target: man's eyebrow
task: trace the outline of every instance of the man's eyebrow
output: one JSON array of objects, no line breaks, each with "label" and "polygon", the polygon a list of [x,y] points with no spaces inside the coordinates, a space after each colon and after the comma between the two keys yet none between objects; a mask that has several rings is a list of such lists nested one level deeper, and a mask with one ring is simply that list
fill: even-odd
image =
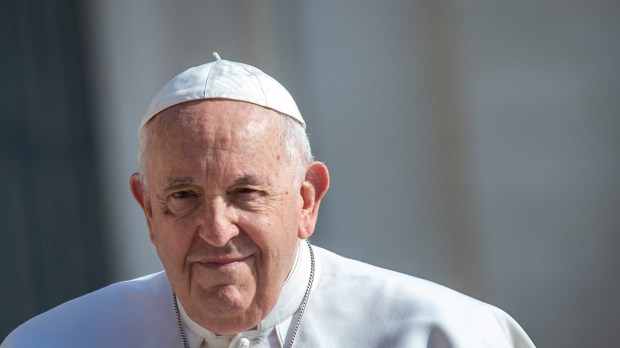
[{"label": "man's eyebrow", "polygon": [[237,177],[233,180],[233,184],[236,185],[242,185],[259,186],[263,186],[267,184],[267,180],[265,178],[259,177],[252,175],[242,175]]},{"label": "man's eyebrow", "polygon": [[182,185],[190,184],[194,181],[192,177],[174,177],[172,178],[168,178],[168,179],[164,188],[166,190]]}]

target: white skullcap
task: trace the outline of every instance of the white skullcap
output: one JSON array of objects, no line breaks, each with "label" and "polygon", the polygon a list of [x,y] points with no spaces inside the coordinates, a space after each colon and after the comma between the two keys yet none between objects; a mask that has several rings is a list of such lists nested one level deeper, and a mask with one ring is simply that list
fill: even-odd
[{"label": "white skullcap", "polygon": [[218,54],[214,53],[216,60],[212,62],[188,69],[171,79],[155,96],[141,122],[140,129],[151,119],[160,112],[174,105],[189,101],[196,100],[220,98],[248,102],[271,109],[291,117],[299,122],[305,129],[306,125],[292,97],[284,87],[274,79],[260,70],[250,65],[220,59]]}]

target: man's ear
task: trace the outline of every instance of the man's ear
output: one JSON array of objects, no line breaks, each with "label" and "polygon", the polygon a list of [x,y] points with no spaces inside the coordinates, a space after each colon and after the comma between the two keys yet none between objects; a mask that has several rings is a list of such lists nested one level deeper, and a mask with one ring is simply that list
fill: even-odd
[{"label": "man's ear", "polygon": [[135,200],[139,204],[143,211],[145,215],[147,226],[149,230],[149,236],[152,242],[154,239],[152,228],[152,209],[149,197],[144,184],[141,177],[138,173],[133,173],[130,178],[130,190]]},{"label": "man's ear", "polygon": [[307,239],[313,234],[317,220],[320,203],[322,199],[329,187],[329,173],[326,166],[320,162],[313,162],[308,166],[305,178],[300,189],[300,193],[303,203],[298,229],[298,237],[301,239]]}]

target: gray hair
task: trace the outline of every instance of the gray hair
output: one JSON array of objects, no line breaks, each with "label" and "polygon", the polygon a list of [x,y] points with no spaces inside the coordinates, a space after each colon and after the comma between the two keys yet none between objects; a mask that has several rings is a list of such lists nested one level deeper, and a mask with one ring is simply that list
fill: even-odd
[{"label": "gray hair", "polygon": [[284,150],[295,167],[295,178],[296,184],[301,182],[304,177],[307,165],[314,161],[309,141],[308,135],[302,125],[294,119],[284,114],[280,114],[282,124],[281,131],[282,143]]},{"label": "gray hair", "polygon": [[[296,184],[301,183],[304,177],[307,165],[314,161],[307,133],[301,124],[292,118],[282,113],[277,113],[281,115],[281,144],[286,154],[294,167],[294,179]],[[146,161],[150,138],[152,130],[151,130],[153,122],[148,122],[139,130],[138,139],[138,173],[145,189],[149,188],[146,176],[146,171],[147,165]]]}]

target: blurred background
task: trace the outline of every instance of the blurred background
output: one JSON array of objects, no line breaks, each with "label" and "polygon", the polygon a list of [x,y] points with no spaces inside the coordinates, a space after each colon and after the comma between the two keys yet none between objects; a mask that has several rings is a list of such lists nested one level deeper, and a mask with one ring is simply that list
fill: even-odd
[{"label": "blurred background", "polygon": [[328,1],[69,0],[1,0],[0,5],[0,273],[1,285],[0,339],[25,320],[60,303],[113,282],[162,269],[148,238],[143,216],[128,190],[128,177],[136,168],[137,126],[152,97],[167,80],[188,67],[210,61],[215,50],[225,59],[253,64],[282,82],[295,98],[306,120],[315,155],[331,169],[332,187],[325,200],[313,242],[341,254],[438,282],[503,308],[519,322],[539,347],[613,346],[620,340],[619,268],[620,264],[620,2],[612,0],[533,0],[513,1],[479,0]]}]

